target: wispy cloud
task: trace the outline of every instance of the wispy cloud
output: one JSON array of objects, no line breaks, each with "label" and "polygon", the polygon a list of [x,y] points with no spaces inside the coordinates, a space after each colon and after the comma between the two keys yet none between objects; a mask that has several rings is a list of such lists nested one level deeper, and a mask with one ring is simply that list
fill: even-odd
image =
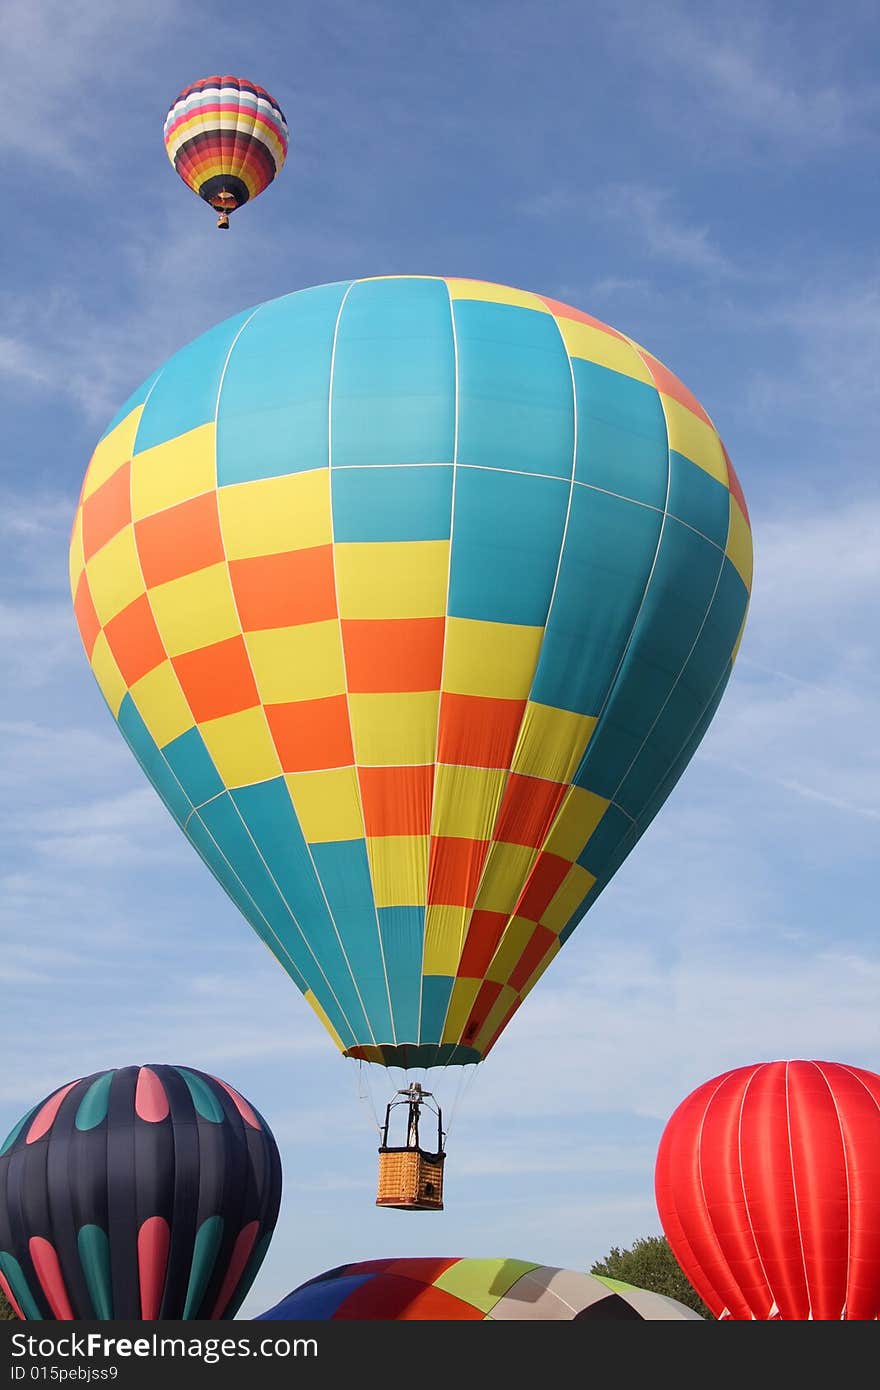
[{"label": "wispy cloud", "polygon": [[[576,215],[581,219],[608,224],[640,253],[652,260],[682,267],[704,275],[726,276],[736,273],[736,268],[717,244],[708,224],[689,220],[680,204],[680,197],[670,189],[644,183],[616,183],[581,193],[567,185],[535,195],[522,206],[528,216],[545,219],[567,218]],[[598,281],[601,292],[644,287],[645,282],[640,278],[610,276]]]},{"label": "wispy cloud", "polygon": [[641,184],[618,184],[605,189],[600,200],[603,215],[616,224],[621,233],[637,241],[647,255],[656,260],[686,267],[692,271],[715,274],[731,274],[734,267],[715,242],[708,225],[687,221],[677,208],[675,196],[668,190]]},{"label": "wispy cloud", "polygon": [[[765,149],[783,147],[806,158],[819,148],[836,149],[868,135],[880,103],[875,84],[857,80],[841,65],[839,26],[824,25],[822,12],[814,12],[803,24],[801,15],[753,5],[739,7],[735,13],[712,4],[696,8],[675,2],[646,7],[639,5],[616,7],[614,19],[629,57],[634,58],[662,84],[664,119],[678,125],[691,142],[710,139],[726,141],[746,135]],[[675,89],[676,101],[669,103],[670,87]]]},{"label": "wispy cloud", "polygon": [[876,274],[838,271],[825,273],[824,284],[793,287],[790,292],[769,297],[759,306],[739,305],[732,317],[749,327],[763,345],[775,336],[789,345],[788,353],[775,354],[772,366],[763,360],[759,369],[753,370],[748,380],[749,405],[769,421],[796,412],[803,418],[833,427],[843,440],[856,430],[875,435],[880,413],[880,281]]},{"label": "wispy cloud", "polygon": [[[19,90],[30,94],[33,99],[11,104],[5,120],[11,144],[67,176],[90,182],[105,164],[111,153],[101,135],[111,136],[118,123],[112,116],[126,100],[135,101],[152,86],[153,59],[162,49],[170,20],[181,22],[176,8],[165,0],[127,0],[123,24],[118,9],[99,0],[86,0],[73,6],[60,0],[44,0],[37,6],[25,0],[8,0],[3,9],[4,55],[8,70],[15,73]],[[126,86],[120,86],[116,73],[124,70]],[[195,10],[188,22],[195,23]]]}]

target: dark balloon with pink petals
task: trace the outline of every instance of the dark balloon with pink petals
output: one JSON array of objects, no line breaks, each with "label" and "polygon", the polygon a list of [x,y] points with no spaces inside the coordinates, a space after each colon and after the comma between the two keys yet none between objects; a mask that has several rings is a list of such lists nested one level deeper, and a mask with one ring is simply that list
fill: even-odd
[{"label": "dark balloon with pink petals", "polygon": [[266,1122],[245,1098],[222,1080],[183,1066],[151,1065],[102,1071],[60,1087],[26,1114],[0,1147],[0,1285],[19,1317],[26,1319],[92,1320],[227,1319],[235,1316],[265,1256],[277,1219],[281,1193],[281,1165],[276,1143]]}]

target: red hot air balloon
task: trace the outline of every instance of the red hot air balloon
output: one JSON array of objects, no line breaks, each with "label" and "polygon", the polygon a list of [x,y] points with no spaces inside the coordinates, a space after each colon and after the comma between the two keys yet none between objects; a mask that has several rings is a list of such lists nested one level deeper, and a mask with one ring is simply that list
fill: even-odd
[{"label": "red hot air balloon", "polygon": [[655,1195],[663,1230],[685,1275],[718,1318],[739,1320],[876,1320],[880,1315],[880,1075],[839,1063],[796,1060],[760,1063],[731,1070],[701,1085],[678,1106],[662,1134],[655,1167]]}]

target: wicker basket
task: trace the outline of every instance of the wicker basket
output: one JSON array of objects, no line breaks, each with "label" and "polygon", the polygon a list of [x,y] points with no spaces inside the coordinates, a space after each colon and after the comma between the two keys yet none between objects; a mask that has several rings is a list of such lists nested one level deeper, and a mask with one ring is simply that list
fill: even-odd
[{"label": "wicker basket", "polygon": [[379,1169],[376,1205],[408,1210],[443,1210],[443,1174],[444,1154],[428,1154],[420,1149],[409,1147],[405,1148],[380,1148],[379,1153]]}]

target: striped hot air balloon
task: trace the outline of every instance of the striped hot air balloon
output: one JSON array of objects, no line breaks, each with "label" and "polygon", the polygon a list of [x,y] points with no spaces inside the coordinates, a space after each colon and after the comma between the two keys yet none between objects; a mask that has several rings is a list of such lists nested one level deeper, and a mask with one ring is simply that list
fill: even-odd
[{"label": "striped hot air balloon", "polygon": [[649,352],[588,314],[541,296],[478,281],[408,276],[352,281],[303,290],[234,316],[177,353],[130,398],[100,440],[88,469],[69,550],[75,609],[86,653],[122,734],[186,836],[293,979],[348,1057],[412,1067],[479,1062],[653,819],[689,762],[722,698],[745,623],[751,577],[751,536],[743,493],[712,421],[687,388]]},{"label": "striped hot air balloon", "polygon": [[218,228],[229,228],[229,214],[260,194],[282,169],[288,149],[288,129],[281,107],[265,89],[239,76],[213,76],[201,79],[182,90],[172,103],[165,121],[164,137],[169,159],[184,182],[218,212]]},{"label": "striped hot air balloon", "polygon": [[0,1285],[20,1318],[29,1319],[221,1319],[233,1317],[260,1267],[276,1224],[281,1192],[281,1161],[269,1127],[248,1101],[224,1081],[184,1067],[153,1065],[104,1071],[62,1086],[26,1114],[0,1147]]}]

